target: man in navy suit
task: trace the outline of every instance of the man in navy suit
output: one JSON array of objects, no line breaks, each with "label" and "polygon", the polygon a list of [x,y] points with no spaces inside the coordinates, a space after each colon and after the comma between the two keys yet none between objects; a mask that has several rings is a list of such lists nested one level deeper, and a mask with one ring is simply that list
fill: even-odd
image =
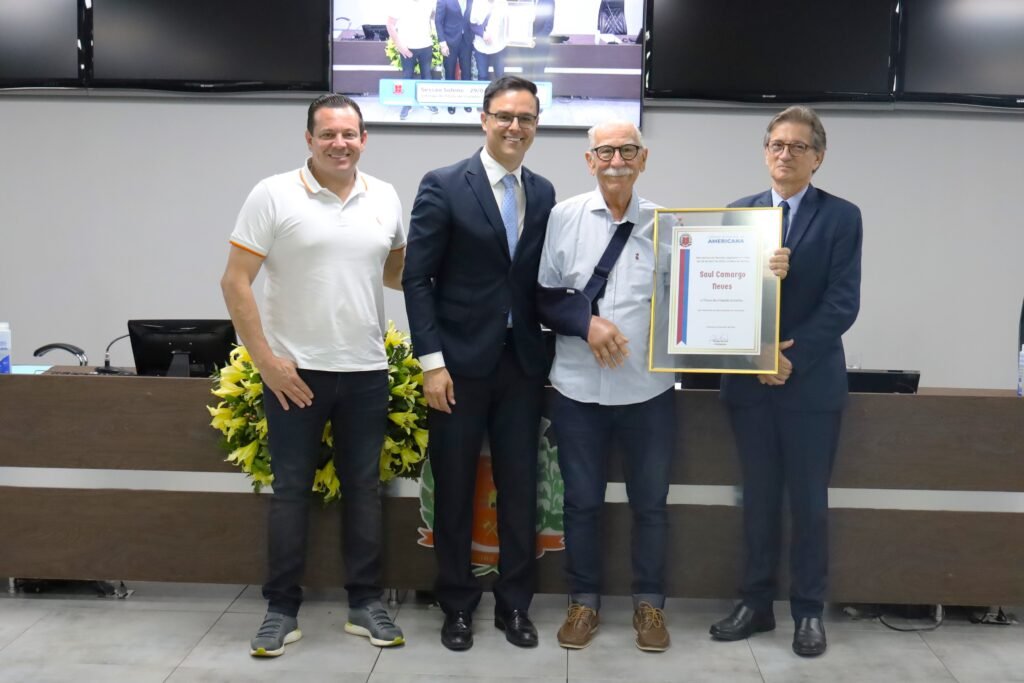
[{"label": "man in navy suit", "polygon": [[[456,67],[458,66],[461,80],[472,80],[471,71],[471,64],[473,36],[469,27],[469,21],[473,0],[437,0],[435,15],[435,23],[440,49],[443,56],[444,78],[448,80],[456,80]],[[455,114],[455,107],[448,106],[448,114]],[[466,112],[472,112],[472,107],[466,107]]]},{"label": "man in navy suit", "polygon": [[822,615],[827,585],[828,484],[838,441],[841,413],[847,397],[845,358],[841,338],[857,318],[860,298],[862,223],[859,207],[810,185],[811,177],[822,164],[826,148],[826,133],[815,111],[794,105],[773,117],[764,138],[765,160],[772,180],[772,190],[740,199],[732,207],[780,206],[783,210],[784,245],[791,250],[789,276],[782,282],[779,369],[776,375],[723,375],[721,394],[729,410],[743,471],[746,560],[740,602],[730,616],[712,625],[710,634],[717,640],[738,640],[776,627],[771,603],[775,600],[781,533],[782,490],[788,489],[792,529],[790,605],[795,624],[793,651],[801,656],[820,656],[827,647]]},{"label": "man in navy suit", "polygon": [[512,75],[492,82],[485,91],[481,121],[487,139],[483,149],[456,164],[429,172],[422,179],[411,214],[408,250],[403,283],[413,345],[424,369],[424,392],[429,405],[430,457],[435,483],[435,554],[438,562],[437,597],[445,614],[441,643],[453,650],[465,650],[473,645],[472,614],[481,597],[481,588],[471,569],[472,506],[478,459],[485,431],[489,435],[494,480],[498,492],[499,578],[493,586],[496,601],[495,624],[515,646],[532,647],[537,645],[537,632],[527,615],[535,585],[535,538],[537,454],[543,387],[548,365],[534,302],[540,255],[555,194],[551,183],[521,165],[536,133],[539,110],[535,84]]}]

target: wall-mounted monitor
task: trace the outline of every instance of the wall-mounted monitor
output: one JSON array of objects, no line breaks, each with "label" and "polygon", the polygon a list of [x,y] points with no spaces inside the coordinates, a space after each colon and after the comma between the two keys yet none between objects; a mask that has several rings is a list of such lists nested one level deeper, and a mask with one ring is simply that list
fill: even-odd
[{"label": "wall-mounted monitor", "polygon": [[[499,75],[520,75],[537,82],[542,108],[540,122],[543,127],[584,128],[613,117],[640,123],[642,96],[642,30],[645,0],[409,0],[405,2],[383,2],[379,0],[334,0],[333,23],[332,90],[354,96],[368,122],[397,124],[479,126],[483,93],[488,83]],[[390,39],[395,34],[407,56],[403,59]],[[441,42],[450,55],[442,55]]]},{"label": "wall-mounted monitor", "polygon": [[80,85],[79,23],[79,0],[0,0],[0,87],[64,87]]},{"label": "wall-mounted monitor", "polygon": [[895,70],[893,61],[898,33],[897,0],[859,0],[847,2],[804,0],[649,0],[646,25],[649,33],[646,49],[645,95],[652,98],[716,100],[742,102],[892,101]]},{"label": "wall-mounted monitor", "polygon": [[901,0],[902,31],[900,76],[897,81],[897,98],[902,100],[961,103],[1024,108],[1024,0]]},{"label": "wall-mounted monitor", "polygon": [[209,92],[226,91],[272,91],[279,90],[324,91],[328,88],[330,0],[264,0],[255,3],[248,0],[92,0],[93,63],[89,85],[97,86]]}]

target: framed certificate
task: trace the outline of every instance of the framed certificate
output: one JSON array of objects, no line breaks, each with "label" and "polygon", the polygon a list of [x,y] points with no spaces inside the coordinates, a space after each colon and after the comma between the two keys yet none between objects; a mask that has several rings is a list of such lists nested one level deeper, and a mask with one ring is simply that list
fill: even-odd
[{"label": "framed certificate", "polygon": [[508,7],[506,30],[506,44],[510,46],[533,48],[536,43],[533,32],[533,28],[536,15],[536,4],[534,0],[509,0]]},{"label": "framed certificate", "polygon": [[649,345],[649,370],[659,372],[774,373],[778,370],[778,344],[780,283],[769,267],[769,260],[781,244],[782,218],[780,209],[768,207],[728,209],[660,209],[656,210],[654,233],[656,266]]}]

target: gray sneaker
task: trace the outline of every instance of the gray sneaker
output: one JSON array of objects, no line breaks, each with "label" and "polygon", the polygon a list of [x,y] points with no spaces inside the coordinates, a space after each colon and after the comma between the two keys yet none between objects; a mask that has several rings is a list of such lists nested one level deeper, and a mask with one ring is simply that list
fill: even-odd
[{"label": "gray sneaker", "polygon": [[251,640],[250,649],[250,654],[255,657],[276,657],[284,654],[285,646],[300,639],[302,634],[298,627],[296,618],[273,612],[267,612],[266,616],[255,637]]},{"label": "gray sneaker", "polygon": [[400,645],[405,643],[402,631],[392,620],[388,613],[380,602],[376,601],[360,608],[350,608],[348,621],[344,627],[346,632],[351,634],[368,637],[371,644],[380,647],[386,647]]}]

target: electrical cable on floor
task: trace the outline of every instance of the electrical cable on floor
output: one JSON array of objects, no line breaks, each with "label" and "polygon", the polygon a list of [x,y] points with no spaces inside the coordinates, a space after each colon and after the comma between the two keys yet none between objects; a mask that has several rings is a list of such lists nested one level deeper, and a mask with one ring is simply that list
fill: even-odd
[{"label": "electrical cable on floor", "polygon": [[[906,626],[896,625],[888,621],[881,605],[866,604],[848,605],[843,608],[843,613],[848,617],[854,620],[868,620],[877,621],[891,630],[903,632],[917,632],[934,631],[942,625],[945,619],[945,608],[941,605],[934,605],[934,617],[932,621],[924,625]],[[913,618],[904,616],[899,618],[905,618],[909,620]],[[900,606],[889,606],[895,608]]]},{"label": "electrical cable on floor", "polygon": [[902,632],[922,632],[933,631],[937,629],[943,624],[945,617],[945,612],[942,605],[935,605],[934,622],[928,625],[903,627],[895,625],[888,622],[884,614],[880,614],[877,618],[880,623],[890,629]]}]

